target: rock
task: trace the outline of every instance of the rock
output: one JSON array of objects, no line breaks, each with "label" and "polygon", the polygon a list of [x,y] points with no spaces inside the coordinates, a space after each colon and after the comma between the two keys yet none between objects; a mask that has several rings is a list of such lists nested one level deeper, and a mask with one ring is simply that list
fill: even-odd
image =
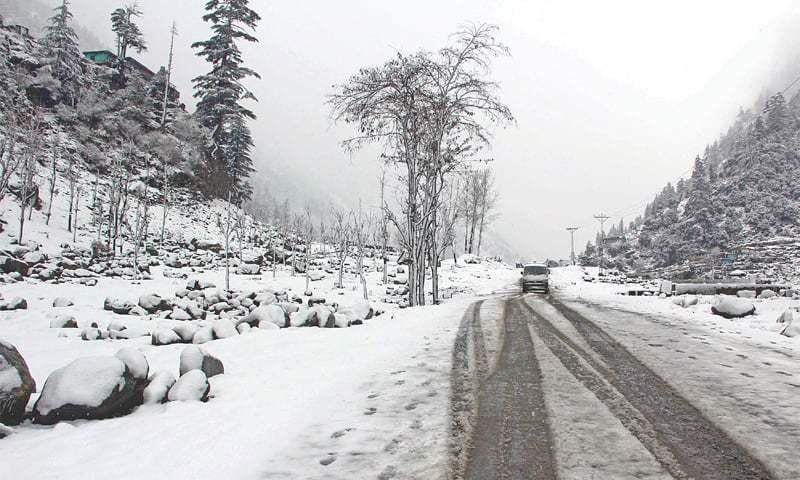
[{"label": "rock", "polygon": [[104,335],[98,328],[94,327],[90,327],[82,330],[81,335],[82,340],[89,341],[98,340],[103,339]]},{"label": "rock", "polygon": [[149,314],[145,309],[137,305],[131,308],[128,313],[130,315],[138,316],[143,317],[147,317]]},{"label": "rock", "polygon": [[778,333],[788,337],[793,337],[800,336],[800,311],[793,308],[786,311],[778,317],[776,321],[778,324]]},{"label": "rock", "polygon": [[191,343],[193,340],[195,334],[196,334],[200,327],[191,322],[185,322],[180,324],[173,327],[173,331],[175,331],[184,343]]},{"label": "rock", "polygon": [[167,394],[171,387],[175,384],[176,380],[175,375],[170,372],[164,371],[160,371],[153,375],[143,393],[143,404],[151,404],[164,403],[167,399]]},{"label": "rock", "polygon": [[129,347],[124,347],[118,351],[115,357],[121,360],[125,364],[133,378],[136,380],[147,380],[149,373],[149,365],[143,353],[135,348]]},{"label": "rock", "polygon": [[154,313],[158,311],[163,311],[170,310],[171,308],[170,302],[157,294],[147,294],[139,297],[138,305],[145,310],[150,313]]},{"label": "rock", "polygon": [[178,256],[178,255],[173,254],[173,255],[168,256],[164,263],[165,263],[166,266],[173,268],[180,268],[183,266],[181,260]]},{"label": "rock", "polygon": [[210,385],[206,376],[201,370],[192,370],[181,376],[169,390],[166,398],[170,401],[207,401],[210,390]]},{"label": "rock", "polygon": [[155,346],[161,346],[174,344],[183,342],[182,341],[181,337],[174,331],[170,329],[162,327],[157,327],[153,332],[151,338],[151,344]]},{"label": "rock", "polygon": [[187,321],[193,318],[189,313],[182,309],[176,306],[170,314],[170,318],[174,320],[181,321]]},{"label": "rock", "polygon": [[238,333],[234,324],[234,323],[227,319],[221,319],[213,322],[212,326],[215,339],[223,339],[232,337],[237,335]]},{"label": "rock", "polygon": [[257,294],[253,300],[256,305],[261,306],[272,304],[276,302],[276,298],[274,292],[270,291],[262,292]]},{"label": "rock", "polygon": [[77,322],[74,316],[70,315],[57,315],[51,319],[50,324],[50,328],[78,328]]},{"label": "rock", "polygon": [[262,323],[271,323],[281,328],[288,326],[289,315],[280,307],[274,304],[264,306],[260,306],[256,308],[242,320],[253,326],[257,326],[261,327]]},{"label": "rock", "polygon": [[673,297],[672,300],[673,303],[684,308],[691,306],[698,305],[698,298],[693,295],[683,295],[681,296]]},{"label": "rock", "polygon": [[756,295],[755,291],[749,290],[740,290],[736,292],[737,297],[741,298],[752,299],[756,297]]},{"label": "rock", "polygon": [[334,328],[336,323],[336,319],[334,314],[331,309],[328,308],[323,305],[316,305],[310,309],[306,326],[325,328]]},{"label": "rock", "polygon": [[300,305],[299,305],[295,303],[284,302],[279,304],[280,307],[285,311],[287,315],[289,315],[296,312],[300,310]]},{"label": "rock", "polygon": [[214,333],[212,325],[207,325],[200,328],[194,335],[192,341],[193,344],[202,344],[207,343],[214,340]]},{"label": "rock", "polygon": [[727,318],[740,318],[748,315],[752,315],[755,311],[755,307],[752,302],[745,299],[729,296],[722,296],[717,303],[711,307],[712,313]]},{"label": "rock", "polygon": [[27,276],[29,268],[29,265],[25,262],[11,256],[2,255],[0,258],[0,270],[4,273],[17,273],[23,276]]},{"label": "rock", "polygon": [[29,252],[22,257],[22,260],[30,266],[42,263],[46,260],[46,256],[40,252]]},{"label": "rock", "polygon": [[326,303],[326,299],[321,297],[312,297],[308,299],[308,307],[312,307],[315,305],[324,304]]},{"label": "rock", "polygon": [[28,308],[27,302],[24,298],[18,297],[14,297],[9,301],[0,303],[0,310],[24,310]]},{"label": "rock", "polygon": [[185,348],[182,352],[180,358],[180,376],[194,369],[200,369],[209,378],[220,374],[224,374],[224,367],[221,361],[207,352],[204,348],[192,345]]},{"label": "rock", "polygon": [[325,273],[320,271],[313,271],[309,273],[309,277],[311,281],[315,281],[313,282],[319,281],[325,278]]},{"label": "rock", "polygon": [[243,334],[248,333],[251,331],[252,327],[248,323],[244,322],[237,324],[236,328],[239,333],[239,334]]},{"label": "rock", "polygon": [[[364,321],[373,318],[375,311],[373,307],[366,300],[362,300],[356,302],[348,308],[353,312],[353,318]],[[695,299],[696,302],[696,296]]]},{"label": "rock", "polygon": [[308,318],[310,313],[309,309],[304,308],[289,314],[289,322],[291,327],[300,327],[307,326]]},{"label": "rock", "polygon": [[777,295],[779,294],[774,291],[769,289],[765,289],[759,294],[757,298],[762,299],[768,299],[773,298],[779,296]]},{"label": "rock", "polygon": [[25,410],[31,395],[36,391],[36,385],[25,361],[16,348],[9,343],[0,340],[0,424],[11,425],[19,425],[24,418]]},{"label": "rock", "polygon": [[69,307],[74,305],[73,301],[67,298],[62,297],[58,297],[53,300],[53,306],[54,308],[58,308]]},{"label": "rock", "polygon": [[337,312],[334,314],[335,318],[335,328],[346,328],[351,325],[353,321],[351,317],[345,313]]},{"label": "rock", "polygon": [[206,314],[204,310],[199,307],[196,302],[192,301],[186,303],[185,308],[187,312],[194,319],[200,319],[204,318]]},{"label": "rock", "polygon": [[236,268],[236,273],[240,275],[256,275],[260,273],[260,265],[256,264],[245,263],[241,265]]},{"label": "rock", "polygon": [[51,373],[46,381],[41,394],[33,409],[33,423],[49,425],[65,420],[92,419],[102,419],[126,414],[139,404],[139,395],[136,390],[137,382],[124,362],[117,357],[85,357],[79,358],[66,366]]},{"label": "rock", "polygon": [[215,242],[208,240],[202,240],[192,239],[190,243],[197,249],[203,250],[207,250],[215,252],[218,252],[223,248],[219,242]]}]

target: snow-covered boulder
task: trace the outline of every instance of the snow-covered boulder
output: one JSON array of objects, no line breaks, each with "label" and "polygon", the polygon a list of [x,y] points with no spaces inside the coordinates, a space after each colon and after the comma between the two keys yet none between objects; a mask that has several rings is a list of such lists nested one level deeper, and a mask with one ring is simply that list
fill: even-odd
[{"label": "snow-covered boulder", "polygon": [[53,304],[52,304],[54,308],[58,308],[69,307],[74,305],[74,302],[70,299],[63,297],[58,297],[53,300]]},{"label": "snow-covered boulder", "polygon": [[25,254],[22,258],[24,262],[31,266],[45,262],[46,257],[43,253],[39,252],[30,252]]},{"label": "snow-covered boulder", "polygon": [[252,327],[248,323],[244,322],[237,324],[236,328],[239,333],[239,334],[243,334],[248,333],[251,331]]},{"label": "snow-covered boulder", "polygon": [[17,425],[22,422],[27,404],[32,393],[36,391],[36,385],[25,361],[16,348],[9,343],[0,340],[0,424]]},{"label": "snow-covered boulder", "polygon": [[326,303],[326,299],[323,297],[313,296],[309,298],[307,303],[309,308],[314,306],[317,305],[323,305]]},{"label": "snow-covered boulder", "polygon": [[373,318],[375,312],[374,308],[370,305],[368,301],[364,300],[360,300],[349,306],[349,310],[353,313],[353,318],[364,321]]},{"label": "snow-covered boulder", "polygon": [[218,339],[223,339],[232,337],[237,335],[238,333],[234,324],[231,320],[223,319],[225,318],[214,321],[212,325],[213,329],[214,337]]},{"label": "snow-covered boulder", "polygon": [[192,239],[191,243],[196,249],[203,250],[207,250],[215,252],[219,252],[222,248],[221,243],[208,240],[204,240]]},{"label": "snow-covered boulder", "polygon": [[25,310],[28,306],[27,301],[23,298],[17,296],[6,302],[0,301],[0,311]]},{"label": "snow-covered boulder", "polygon": [[181,321],[187,321],[193,319],[192,315],[186,311],[176,306],[170,314],[170,318],[174,320]]},{"label": "snow-covered boulder", "polygon": [[29,266],[27,263],[12,256],[2,255],[0,258],[0,270],[4,273],[17,273],[25,277],[28,274]]},{"label": "snow-covered boulder", "polygon": [[146,294],[139,297],[138,305],[149,313],[154,313],[158,311],[163,311],[171,309],[170,302],[154,292],[153,294]]},{"label": "snow-covered boulder", "polygon": [[210,390],[210,385],[206,376],[201,370],[194,369],[181,376],[169,390],[167,397],[169,401],[206,401]]},{"label": "snow-covered boulder", "polygon": [[157,327],[153,332],[151,338],[151,344],[155,346],[172,345],[170,344],[182,343],[182,339],[174,330],[162,327]]},{"label": "snow-covered boulder", "polygon": [[307,322],[305,326],[325,328],[334,328],[336,324],[336,319],[332,310],[324,305],[316,305],[310,309]]},{"label": "snow-covered boulder", "polygon": [[800,311],[794,308],[786,311],[778,317],[776,321],[777,325],[777,331],[782,335],[789,337],[795,337],[800,336]]},{"label": "snow-covered boulder", "polygon": [[175,254],[173,254],[168,256],[164,262],[166,266],[173,268],[180,268],[183,266],[181,260],[179,256]]},{"label": "snow-covered boulder", "polygon": [[281,328],[287,326],[288,320],[288,314],[279,306],[275,304],[271,304],[264,306],[259,306],[249,313],[242,321],[254,326],[261,326],[262,322],[265,323],[267,322],[272,323]]},{"label": "snow-covered boulder", "polygon": [[115,357],[121,360],[125,364],[133,378],[137,380],[146,380],[149,373],[149,365],[143,353],[137,349],[130,347],[124,347],[116,353]]},{"label": "snow-covered boulder", "polygon": [[685,308],[699,304],[698,303],[698,297],[691,295],[684,295],[680,296],[672,297],[672,302],[676,305]]},{"label": "snow-covered boulder", "polygon": [[310,312],[310,310],[306,308],[303,308],[289,314],[289,322],[290,326],[295,327],[300,327],[307,326],[308,319]]},{"label": "snow-covered boulder", "polygon": [[747,299],[724,295],[720,297],[720,298],[711,308],[712,313],[727,318],[740,318],[745,316],[752,315],[755,311],[755,307],[753,303]]},{"label": "snow-covered boulder", "polygon": [[769,299],[779,296],[777,295],[779,294],[774,291],[769,289],[764,289],[758,296],[759,299]]},{"label": "snow-covered boulder", "polygon": [[260,273],[260,265],[251,263],[244,263],[236,268],[236,273],[240,275],[256,275]]},{"label": "snow-covered boulder", "polygon": [[192,339],[192,344],[202,344],[207,343],[214,340],[214,331],[212,325],[207,325],[200,328],[194,335]]},{"label": "snow-covered boulder", "polygon": [[99,340],[107,338],[107,332],[102,332],[99,328],[95,327],[84,328],[81,332],[81,336],[82,340],[88,341]]},{"label": "snow-covered boulder", "polygon": [[110,297],[106,297],[104,301],[104,309],[112,311],[117,314],[124,315],[128,315],[131,311],[134,306],[135,305],[131,302],[124,301],[116,298]]},{"label": "snow-covered boulder", "polygon": [[176,379],[173,373],[166,371],[161,371],[154,374],[150,379],[148,384],[143,393],[143,404],[154,404],[166,402],[168,392],[175,383]]},{"label": "snow-covered boulder", "polygon": [[210,354],[204,348],[194,345],[185,347],[180,356],[180,376],[188,372],[195,369],[201,370],[208,378],[224,373],[224,367],[222,362],[218,359]]},{"label": "snow-covered boulder", "polygon": [[183,323],[176,325],[171,329],[178,334],[182,342],[187,343],[191,343],[193,340],[195,334],[196,334],[200,327],[196,325],[192,322],[183,322]]},{"label": "snow-covered boulder", "polygon": [[752,299],[756,298],[756,294],[755,291],[751,290],[740,290],[736,292],[737,297],[741,298]]},{"label": "snow-covered boulder", "polygon": [[253,299],[254,303],[260,306],[263,306],[275,303],[277,300],[274,292],[270,291],[263,291],[265,292],[260,292],[256,294],[255,298]]},{"label": "snow-covered boulder", "polygon": [[50,323],[50,328],[78,328],[77,322],[74,316],[70,315],[56,315],[51,318]]},{"label": "snow-covered boulder", "polygon": [[91,419],[102,419],[127,414],[138,405],[136,388],[137,382],[124,362],[118,358],[109,356],[81,357],[66,366],[51,373],[47,379],[33,410],[34,423],[49,425],[64,420]]}]

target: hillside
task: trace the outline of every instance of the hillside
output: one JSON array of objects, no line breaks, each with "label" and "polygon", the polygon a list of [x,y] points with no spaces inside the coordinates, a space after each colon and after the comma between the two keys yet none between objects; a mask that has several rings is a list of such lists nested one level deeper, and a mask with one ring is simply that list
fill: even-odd
[{"label": "hillside", "polygon": [[[695,160],[691,177],[666,186],[647,206],[643,215],[628,225],[614,226],[606,235],[606,265],[646,273],[686,276],[705,275],[717,270],[741,269],[769,277],[796,278],[800,271],[800,249],[796,241],[800,211],[800,188],[798,168],[800,164],[800,95],[792,95],[788,101],[780,92],[758,103],[752,110],[742,110],[727,132],[707,147]],[[596,241],[581,255],[585,264],[597,262]]]}]

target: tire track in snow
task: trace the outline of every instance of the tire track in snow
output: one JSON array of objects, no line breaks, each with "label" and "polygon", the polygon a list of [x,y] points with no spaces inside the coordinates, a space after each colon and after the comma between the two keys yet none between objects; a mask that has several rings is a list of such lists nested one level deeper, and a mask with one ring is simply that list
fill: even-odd
[{"label": "tire track in snow", "polygon": [[608,406],[620,420],[653,454],[672,475],[679,479],[698,478],[713,480],[763,480],[773,478],[764,465],[731,439],[669,385],[599,327],[554,299],[551,304],[572,324],[594,352],[602,358],[604,365],[600,366],[590,355],[536,312],[529,304],[519,301],[529,311],[537,333],[568,370]]}]

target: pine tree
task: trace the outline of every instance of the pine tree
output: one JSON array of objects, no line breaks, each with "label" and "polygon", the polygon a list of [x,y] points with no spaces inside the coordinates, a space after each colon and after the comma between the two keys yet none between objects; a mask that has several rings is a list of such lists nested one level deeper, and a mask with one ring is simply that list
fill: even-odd
[{"label": "pine tree", "polygon": [[112,31],[116,34],[117,52],[117,58],[121,69],[124,65],[124,62],[127,57],[128,48],[134,48],[138,54],[147,50],[147,46],[140,28],[134,22],[134,18],[142,16],[143,12],[138,6],[137,2],[133,3],[115,10],[111,13]]},{"label": "pine tree", "polygon": [[207,12],[202,19],[212,24],[212,35],[209,40],[195,43],[191,47],[199,49],[197,55],[206,59],[212,66],[210,73],[193,79],[195,91],[194,96],[198,98],[197,117],[201,124],[211,132],[210,144],[206,153],[206,187],[209,193],[216,196],[230,198],[238,203],[245,201],[250,198],[250,188],[247,180],[253,169],[250,155],[252,140],[246,119],[256,119],[255,114],[240,103],[244,100],[257,100],[242,82],[249,77],[261,78],[256,72],[243,66],[243,59],[237,41],[258,42],[247,30],[254,30],[261,16],[248,7],[248,0],[208,0],[205,7]]},{"label": "pine tree", "polygon": [[69,24],[73,16],[69,8],[69,0],[62,0],[62,4],[54,9],[55,15],[50,18],[50,23],[45,29],[46,34],[42,42],[42,55],[51,66],[53,76],[61,83],[59,94],[63,101],[73,106],[77,103],[79,94],[82,56],[79,47],[77,34]]}]

